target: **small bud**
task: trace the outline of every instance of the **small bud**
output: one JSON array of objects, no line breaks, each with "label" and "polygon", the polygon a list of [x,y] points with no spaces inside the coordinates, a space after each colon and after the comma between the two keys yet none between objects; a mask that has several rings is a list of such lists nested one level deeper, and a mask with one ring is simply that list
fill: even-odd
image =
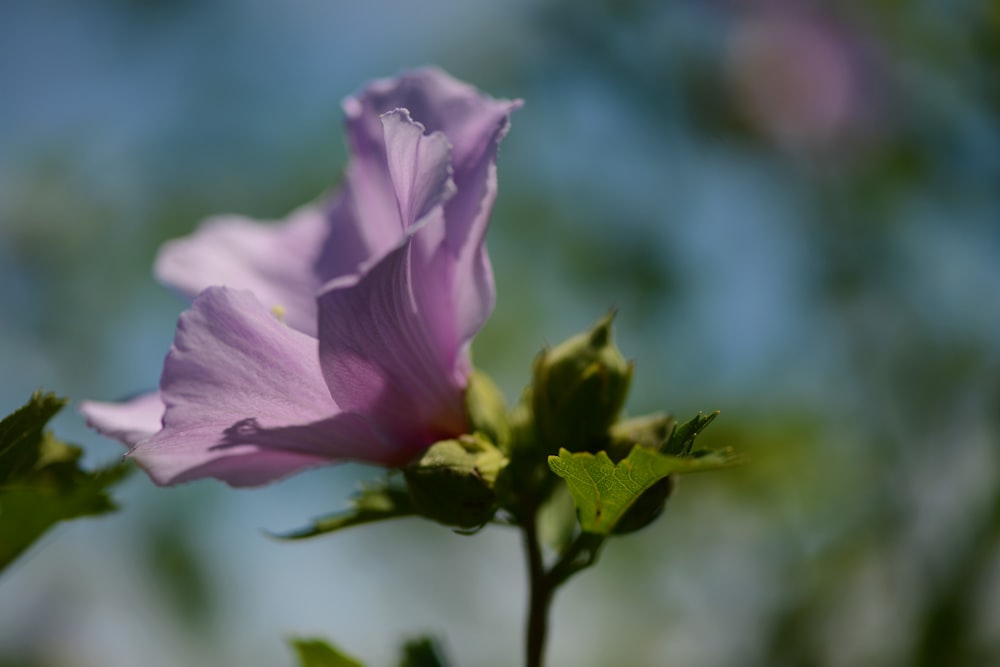
[{"label": "small bud", "polygon": [[664,413],[660,412],[633,418],[618,422],[611,427],[608,453],[611,459],[616,463],[626,457],[634,445],[640,445],[658,451],[662,451],[669,441],[675,430],[676,426],[675,419]]},{"label": "small bud", "polygon": [[561,447],[574,451],[594,450],[603,446],[609,428],[617,418],[625,402],[633,370],[632,364],[626,360],[610,338],[613,313],[603,318],[589,331],[572,337],[553,348],[545,350],[537,357],[534,366],[532,406],[539,438],[546,449],[555,452]]},{"label": "small bud", "polygon": [[403,470],[412,503],[420,514],[443,524],[463,528],[475,528],[489,521],[496,510],[496,499],[494,488],[498,474],[507,462],[500,450],[480,436],[471,435],[436,443],[429,448],[417,463]]}]

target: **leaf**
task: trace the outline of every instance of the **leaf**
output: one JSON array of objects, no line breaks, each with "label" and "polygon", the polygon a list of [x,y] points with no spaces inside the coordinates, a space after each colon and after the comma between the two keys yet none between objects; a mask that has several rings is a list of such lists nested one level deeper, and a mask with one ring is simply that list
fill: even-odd
[{"label": "leaf", "polygon": [[577,509],[578,517],[583,531],[603,535],[609,535],[616,524],[642,493],[670,474],[697,472],[733,466],[741,462],[728,450],[710,452],[698,457],[678,457],[666,455],[641,446],[635,446],[625,459],[615,465],[604,451],[594,454],[586,452],[572,453],[562,448],[557,456],[549,456],[549,466],[555,474],[565,479]]},{"label": "leaf", "polygon": [[295,650],[299,663],[299,667],[365,667],[362,663],[342,653],[323,640],[319,639],[305,639],[293,638],[289,642]]},{"label": "leaf", "polygon": [[66,400],[37,392],[26,405],[0,421],[0,569],[4,568],[58,522],[113,511],[116,507],[107,493],[109,487],[124,477],[129,468],[123,463],[92,472],[82,470],[77,463],[83,451],[56,438],[44,430],[45,425],[65,404]]},{"label": "leaf", "polygon": [[298,540],[313,537],[360,525],[397,518],[416,515],[416,511],[413,507],[407,489],[384,482],[380,484],[367,486],[352,498],[352,505],[349,510],[316,519],[312,525],[290,533],[273,535],[279,539]]},{"label": "leaf", "polygon": [[0,421],[0,486],[28,477],[39,459],[44,427],[53,416],[66,404],[66,400],[57,397],[51,393],[35,392],[28,403]]},{"label": "leaf", "polygon": [[695,440],[720,413],[717,409],[716,411],[705,415],[700,412],[693,418],[683,424],[676,426],[669,440],[661,450],[665,454],[683,457],[690,454]]},{"label": "leaf", "polygon": [[402,648],[402,657],[399,667],[447,667],[448,663],[443,657],[443,653],[437,641],[429,637],[422,637],[407,641]]}]

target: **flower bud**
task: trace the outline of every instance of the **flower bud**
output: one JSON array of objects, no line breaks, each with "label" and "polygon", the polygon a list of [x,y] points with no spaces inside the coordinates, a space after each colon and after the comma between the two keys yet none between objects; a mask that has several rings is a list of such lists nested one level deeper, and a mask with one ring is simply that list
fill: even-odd
[{"label": "flower bud", "polygon": [[420,514],[443,524],[463,528],[475,528],[487,522],[497,509],[494,488],[498,474],[507,462],[500,450],[479,435],[468,435],[452,440],[441,441],[432,445],[416,463],[403,470],[413,506]]},{"label": "flower bud", "polygon": [[647,415],[632,418],[618,422],[611,427],[608,448],[609,457],[616,463],[627,456],[634,445],[640,445],[661,452],[670,439],[675,430],[676,420],[665,413],[658,412]]},{"label": "flower bud", "polygon": [[573,451],[597,450],[606,442],[608,430],[620,413],[627,395],[633,369],[632,364],[626,361],[611,339],[611,325],[613,317],[611,313],[598,322],[590,331],[576,335],[553,348],[544,350],[535,360],[532,396],[532,407],[539,439],[547,450],[555,452],[561,447]]}]

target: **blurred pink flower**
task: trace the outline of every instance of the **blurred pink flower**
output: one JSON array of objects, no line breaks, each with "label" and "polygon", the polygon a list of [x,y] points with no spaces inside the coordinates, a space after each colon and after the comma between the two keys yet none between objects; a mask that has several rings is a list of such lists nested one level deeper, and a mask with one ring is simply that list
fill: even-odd
[{"label": "blurred pink flower", "polygon": [[131,447],[129,454],[160,485],[213,476],[237,486],[259,485],[311,466],[347,459],[397,467],[414,459],[433,442],[466,432],[464,393],[471,367],[468,346],[495,306],[494,283],[483,239],[496,193],[495,153],[519,101],[494,100],[434,68],[374,82],[344,103],[351,158],[343,185],[330,199],[299,209],[279,224],[264,224],[238,217],[211,218],[192,236],[166,243],[156,260],[156,276],[195,299],[181,318],[156,392],[122,403],[85,402],[80,408],[92,428]]},{"label": "blurred pink flower", "polygon": [[730,36],[727,62],[730,80],[739,103],[750,120],[783,148],[798,151],[829,147],[864,123],[871,112],[863,90],[866,84],[861,68],[862,54],[858,40],[822,17],[796,9],[793,3],[764,3],[765,8],[737,21]]}]

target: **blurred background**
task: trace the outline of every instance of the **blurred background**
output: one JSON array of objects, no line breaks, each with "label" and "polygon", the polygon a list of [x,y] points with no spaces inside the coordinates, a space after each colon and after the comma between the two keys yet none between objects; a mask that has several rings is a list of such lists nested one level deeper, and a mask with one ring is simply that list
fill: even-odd
[{"label": "blurred background", "polygon": [[[6,0],[0,7],[0,411],[11,412],[40,386],[71,397],[113,400],[155,386],[182,302],[149,275],[156,248],[216,212],[276,219],[332,187],[346,159],[339,102],[369,79],[432,63],[496,96],[525,98],[499,156],[500,191],[489,239],[498,285],[498,307],[475,347],[477,364],[495,376],[512,401],[527,380],[532,355],[618,307],[618,343],[638,367],[629,412],[722,410],[704,444],[737,447],[753,460],[741,470],[685,478],[658,524],[608,545],[600,568],[581,574],[555,601],[549,664],[703,667],[990,666],[1000,661],[1000,3],[970,0],[810,3],[791,0],[513,0],[508,2],[255,0]],[[344,466],[317,470],[259,490],[235,491],[212,481],[161,490],[139,473],[116,490],[123,512],[59,527],[0,578],[0,664],[5,667],[280,666],[293,663],[284,639],[295,634],[326,636],[373,666],[392,664],[399,640],[428,632],[442,637],[456,665],[512,665],[520,661],[525,580],[517,534],[492,527],[473,539],[412,520],[289,545],[266,538],[336,509],[373,469]],[[85,447],[90,466],[117,460],[121,447],[88,432],[72,409],[54,422],[56,433]]]}]

